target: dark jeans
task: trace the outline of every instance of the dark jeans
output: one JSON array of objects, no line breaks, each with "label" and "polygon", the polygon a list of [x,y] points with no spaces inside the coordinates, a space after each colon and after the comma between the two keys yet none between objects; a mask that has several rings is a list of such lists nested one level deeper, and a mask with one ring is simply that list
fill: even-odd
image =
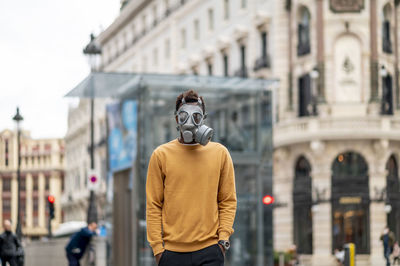
[{"label": "dark jeans", "polygon": [[80,263],[78,258],[72,254],[68,253],[67,252],[68,265],[71,266],[80,266]]},{"label": "dark jeans", "polygon": [[165,250],[160,259],[159,266],[224,266],[224,255],[220,247],[216,244],[211,246],[210,246],[200,250],[192,252],[176,252]]},{"label": "dark jeans", "polygon": [[16,257],[1,257],[1,262],[2,266],[6,266],[7,265],[6,262],[8,262],[10,266],[18,266],[17,262]]}]

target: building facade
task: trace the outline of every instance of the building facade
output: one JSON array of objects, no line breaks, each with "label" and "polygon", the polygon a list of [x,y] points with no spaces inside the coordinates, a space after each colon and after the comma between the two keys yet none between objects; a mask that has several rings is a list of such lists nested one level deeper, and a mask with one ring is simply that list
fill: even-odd
[{"label": "building facade", "polygon": [[[21,162],[20,166],[21,172],[21,192],[20,211],[22,231],[23,235],[29,238],[37,238],[48,234],[49,211],[47,203],[47,197],[51,195],[55,197],[55,217],[52,221],[52,228],[56,229],[63,219],[63,215],[61,209],[61,197],[64,185],[64,139],[32,139],[26,130],[21,133]],[[7,129],[0,132],[0,214],[1,220],[11,219],[15,230],[17,218],[17,193],[18,187],[17,174],[18,156],[17,133]]]},{"label": "building facade", "polygon": [[[68,117],[68,130],[65,138],[66,148],[66,175],[65,190],[61,201],[63,210],[65,214],[65,221],[86,221],[88,213],[89,199],[90,192],[88,188],[88,172],[91,166],[90,157],[90,100],[84,99],[79,102],[78,106],[69,108]],[[106,198],[107,160],[107,154],[106,143],[107,135],[105,109],[107,100],[96,99],[94,105],[94,168],[99,177],[100,186],[96,194],[96,203],[98,214],[101,221],[105,218],[107,209],[105,208]]]},{"label": "building facade", "polygon": [[[380,0],[353,0],[349,1],[329,0],[187,0],[156,0],[151,1],[122,1],[120,16],[95,39],[102,46],[101,70],[107,72],[147,72],[280,79],[280,87],[275,93],[277,110],[274,128],[274,194],[277,203],[274,209],[274,250],[285,251],[295,244],[304,265],[334,265],[333,251],[349,241],[356,244],[358,265],[382,265],[384,252],[379,237],[386,224],[400,237],[398,163],[400,152],[400,137],[398,54],[398,1]],[[238,122],[246,115],[246,110],[240,110]]]}]

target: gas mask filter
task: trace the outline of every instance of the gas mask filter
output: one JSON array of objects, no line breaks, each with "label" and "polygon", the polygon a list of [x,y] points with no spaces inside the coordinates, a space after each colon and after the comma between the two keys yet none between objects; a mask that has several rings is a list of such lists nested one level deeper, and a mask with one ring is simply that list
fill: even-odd
[{"label": "gas mask filter", "polygon": [[181,132],[183,139],[184,143],[191,143],[194,141],[204,146],[208,144],[213,134],[213,129],[203,124],[206,117],[202,110],[201,105],[202,103],[200,98],[196,105],[192,104],[187,104],[184,98],[182,100],[182,105],[175,114],[177,118],[178,124],[177,129]]}]

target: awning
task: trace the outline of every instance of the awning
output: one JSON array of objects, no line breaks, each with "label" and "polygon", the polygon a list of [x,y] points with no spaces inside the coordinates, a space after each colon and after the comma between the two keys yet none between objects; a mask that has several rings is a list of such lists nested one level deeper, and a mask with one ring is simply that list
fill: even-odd
[{"label": "awning", "polygon": [[224,77],[208,76],[186,75],[157,74],[98,72],[93,72],[79,84],[68,93],[65,97],[94,98],[134,98],[138,93],[140,88],[146,88],[150,94],[164,94],[164,97],[170,94],[176,97],[176,92],[188,89],[193,89],[197,90],[203,94],[208,93],[222,92],[227,90],[232,93],[251,92],[259,92],[269,90],[279,85],[279,81],[275,79],[268,80],[262,79],[253,79],[234,77]]}]

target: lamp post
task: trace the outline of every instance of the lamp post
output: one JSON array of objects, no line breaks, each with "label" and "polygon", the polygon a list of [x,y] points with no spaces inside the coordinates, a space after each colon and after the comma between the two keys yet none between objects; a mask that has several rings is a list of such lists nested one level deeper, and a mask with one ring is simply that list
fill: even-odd
[{"label": "lamp post", "polygon": [[17,167],[17,179],[18,183],[17,202],[17,222],[16,233],[19,240],[21,240],[22,234],[21,225],[20,204],[20,197],[21,183],[20,166],[21,162],[20,151],[20,123],[23,119],[19,111],[19,108],[17,107],[15,116],[13,118],[14,121],[16,121],[17,127],[17,154],[18,158]]},{"label": "lamp post", "polygon": [[[90,67],[92,72],[96,72],[97,68],[99,64],[99,60],[101,52],[100,46],[96,43],[94,34],[90,34],[90,41],[87,45],[83,50],[84,55],[88,57]],[[94,92],[93,83],[91,87],[90,104],[90,149],[89,147],[90,155],[90,168],[93,172],[94,168],[94,96],[95,98]],[[92,221],[97,221],[97,216],[96,199],[95,194],[93,188],[90,191],[90,196],[88,208],[87,221],[88,223]]]}]

